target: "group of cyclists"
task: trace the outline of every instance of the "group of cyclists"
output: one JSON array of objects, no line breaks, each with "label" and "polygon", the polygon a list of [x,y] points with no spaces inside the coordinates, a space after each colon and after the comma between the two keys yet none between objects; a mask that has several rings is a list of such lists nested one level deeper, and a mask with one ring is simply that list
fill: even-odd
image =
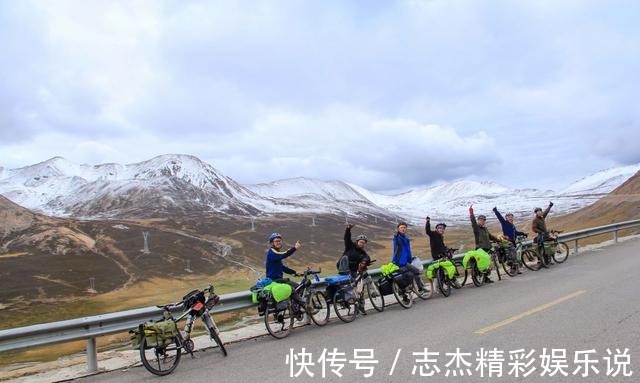
[{"label": "group of cyclists", "polygon": [[[502,232],[499,236],[493,235],[486,226],[487,217],[482,214],[475,216],[473,206],[469,206],[469,215],[475,241],[475,247],[477,251],[491,252],[492,241],[497,242],[509,241],[514,249],[517,236],[528,236],[526,232],[519,231],[514,224],[514,214],[508,213],[503,216],[495,206],[492,210],[501,224]],[[306,307],[303,298],[295,294],[295,288],[299,284],[287,278],[283,275],[302,276],[298,272],[284,265],[283,260],[295,253],[301,246],[298,240],[293,247],[283,251],[283,238],[279,233],[272,233],[268,238],[270,246],[266,254],[266,276],[274,281],[291,285],[294,292],[291,298],[302,307]],[[371,259],[366,250],[368,239],[365,234],[359,234],[353,242],[351,230],[355,226],[348,223],[344,235],[344,243],[345,249],[337,266],[341,273],[348,274],[354,278],[371,264]],[[420,293],[427,289],[420,276],[421,271],[411,262],[415,259],[412,253],[410,240],[406,233],[408,226],[407,222],[399,222],[392,238],[392,244],[393,254],[391,262],[401,268],[412,274]],[[442,222],[435,225],[435,231],[431,229],[430,216],[425,217],[425,231],[430,241],[431,254],[434,261],[451,255],[450,249],[445,245],[444,236],[447,225]],[[545,219],[554,203],[550,202],[544,210],[538,207],[534,209],[534,216],[531,227],[532,232],[536,235],[535,241],[536,245],[541,247],[545,240],[551,239],[551,235],[547,229]],[[484,283],[492,283],[488,270],[484,277]],[[363,302],[357,307],[361,314],[366,314]],[[340,261],[344,261],[341,268]]]}]

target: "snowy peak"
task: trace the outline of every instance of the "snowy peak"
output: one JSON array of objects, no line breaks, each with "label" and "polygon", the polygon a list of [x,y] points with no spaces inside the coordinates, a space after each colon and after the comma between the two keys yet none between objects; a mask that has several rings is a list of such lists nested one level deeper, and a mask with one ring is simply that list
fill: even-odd
[{"label": "snowy peak", "polygon": [[341,181],[325,181],[303,177],[293,178],[280,180],[269,183],[250,185],[247,186],[249,189],[262,196],[274,198],[292,198],[313,195],[329,200],[344,201],[355,201],[370,202],[363,196],[346,183]]},{"label": "snowy peak", "polygon": [[568,195],[577,194],[605,194],[610,192],[627,180],[640,170],[640,164],[637,164],[620,167],[612,168],[600,171],[589,176],[583,178],[571,184],[565,189],[561,191],[561,194]]}]

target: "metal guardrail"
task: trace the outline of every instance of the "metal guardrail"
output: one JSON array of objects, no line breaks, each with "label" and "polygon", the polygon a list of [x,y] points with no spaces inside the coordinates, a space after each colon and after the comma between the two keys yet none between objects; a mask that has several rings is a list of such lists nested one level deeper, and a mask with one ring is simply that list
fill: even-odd
[{"label": "metal guardrail", "polygon": [[[81,340],[87,340],[87,356],[89,372],[97,371],[97,358],[96,337],[125,332],[148,320],[156,319],[162,316],[162,309],[154,307],[149,307],[93,316],[69,320],[34,325],[12,329],[0,330],[0,352],[18,350],[38,346]],[[574,241],[574,253],[578,252],[578,240],[584,238],[607,233],[613,233],[613,239],[617,243],[618,231],[636,227],[640,227],[640,220],[634,220],[586,229],[559,235],[559,241]],[[214,307],[213,313],[221,313],[244,309],[254,306],[251,300],[251,295],[249,291],[221,295],[219,304]],[[374,276],[380,273],[380,269],[373,269],[368,272]],[[427,265],[432,262],[428,260],[422,263]]]}]

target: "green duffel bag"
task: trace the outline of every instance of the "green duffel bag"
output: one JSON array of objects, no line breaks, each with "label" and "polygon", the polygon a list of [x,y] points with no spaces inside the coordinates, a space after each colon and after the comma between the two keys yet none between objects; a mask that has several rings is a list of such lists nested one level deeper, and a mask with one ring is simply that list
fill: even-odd
[{"label": "green duffel bag", "polygon": [[466,268],[470,259],[473,257],[475,260],[479,271],[484,272],[490,267],[491,263],[491,257],[487,252],[482,249],[477,249],[479,250],[474,250],[466,252],[463,261],[463,267]]},{"label": "green duffel bag", "polygon": [[292,288],[289,284],[285,283],[272,282],[272,283],[268,285],[263,288],[263,292],[267,292],[271,294],[276,302],[280,302],[286,300],[291,296],[292,292]]},{"label": "green duffel bag", "polygon": [[391,263],[380,266],[380,268],[382,276],[387,276],[398,270],[399,268],[396,264],[392,263]]},{"label": "green duffel bag", "polygon": [[455,265],[451,261],[447,260],[445,261],[433,263],[427,267],[427,279],[433,279],[435,271],[439,268],[444,268],[446,272],[449,279],[453,279],[456,271]]}]

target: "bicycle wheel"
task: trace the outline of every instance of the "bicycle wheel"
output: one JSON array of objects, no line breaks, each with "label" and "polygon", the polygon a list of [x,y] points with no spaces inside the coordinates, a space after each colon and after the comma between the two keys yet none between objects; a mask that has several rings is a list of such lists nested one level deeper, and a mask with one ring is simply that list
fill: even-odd
[{"label": "bicycle wheel", "polygon": [[535,271],[539,270],[540,266],[540,265],[537,253],[534,251],[529,249],[522,252],[521,257],[522,264],[528,269],[534,271]]},{"label": "bicycle wheel", "polygon": [[433,289],[432,282],[430,288],[428,287],[429,283],[425,282],[425,279],[421,276],[423,275],[421,272],[419,278],[420,278],[423,286],[423,290],[421,291],[418,287],[418,285],[415,279],[413,280],[412,285],[412,289],[413,293],[421,299],[423,300],[427,300],[431,298],[433,293]]},{"label": "bicycle wheel", "polygon": [[493,264],[495,268],[497,276],[498,276],[498,280],[501,281],[501,276],[498,263],[497,257],[494,254],[493,259]]},{"label": "bicycle wheel", "polygon": [[518,263],[514,258],[513,254],[510,253],[502,264],[505,273],[511,277],[513,277],[517,275],[518,271]]},{"label": "bicycle wheel", "polygon": [[334,297],[333,302],[334,310],[339,319],[346,323],[352,322],[356,318],[357,312],[357,302],[353,298],[346,301],[338,296],[341,295],[339,290]]},{"label": "bicycle wheel", "polygon": [[227,356],[227,351],[223,343],[220,338],[218,329],[214,322],[212,317],[208,313],[202,316],[210,336],[210,339],[217,344],[220,350],[224,356]]},{"label": "bicycle wheel", "polygon": [[323,326],[327,324],[329,320],[330,312],[330,308],[324,293],[320,291],[314,291],[308,295],[306,304],[307,312],[314,323],[319,326]]},{"label": "bicycle wheel", "polygon": [[409,289],[401,289],[395,280],[392,283],[392,290],[396,300],[403,308],[407,309],[411,308],[413,302],[412,291]]},{"label": "bicycle wheel", "polygon": [[162,376],[170,374],[177,366],[181,358],[181,348],[179,340],[177,338],[173,338],[171,343],[167,345],[156,347],[151,347],[147,346],[147,339],[145,336],[140,343],[140,354],[143,365],[148,371],[156,375]]},{"label": "bicycle wheel", "polygon": [[477,266],[477,265],[474,258],[470,260],[471,268],[471,276],[473,283],[476,287],[481,287],[484,283],[484,281],[485,273],[480,271]]},{"label": "bicycle wheel", "polygon": [[284,338],[288,336],[294,323],[294,318],[292,311],[291,302],[289,302],[286,308],[282,310],[277,310],[277,305],[275,301],[270,301],[267,305],[267,309],[264,316],[266,328],[270,335],[278,339]]},{"label": "bicycle wheel", "polygon": [[445,278],[444,271],[440,268],[439,267],[436,271],[436,280],[439,291],[441,292],[443,296],[447,297],[450,295],[451,291],[451,286],[447,283]]},{"label": "bicycle wheel", "polygon": [[568,257],[569,253],[569,249],[567,244],[563,242],[558,242],[556,249],[553,255],[553,259],[558,263],[563,263]]},{"label": "bicycle wheel", "polygon": [[377,285],[368,277],[363,293],[365,293],[368,298],[376,311],[381,312],[384,310],[384,296],[380,292]]},{"label": "bicycle wheel", "polygon": [[[463,287],[466,284],[468,276],[468,269],[465,268],[464,270],[464,274],[462,277],[459,272],[457,276],[462,278],[462,281],[457,281],[457,284],[461,287],[457,287],[459,288]],[[461,263],[455,266],[458,271],[460,269],[457,267],[463,267]]]}]

